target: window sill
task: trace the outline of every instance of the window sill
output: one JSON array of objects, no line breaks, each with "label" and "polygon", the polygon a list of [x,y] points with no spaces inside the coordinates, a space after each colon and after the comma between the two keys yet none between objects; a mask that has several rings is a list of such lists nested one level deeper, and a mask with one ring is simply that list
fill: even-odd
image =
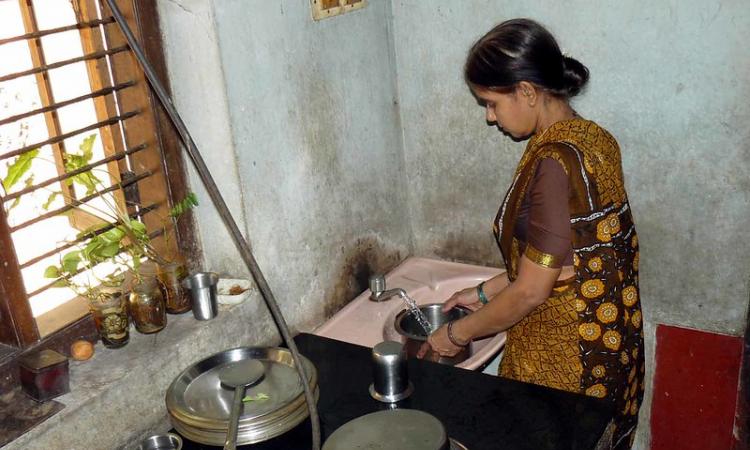
[{"label": "window sill", "polygon": [[195,320],[191,312],[177,316],[169,315],[167,327],[161,332],[153,335],[141,335],[131,328],[130,342],[123,348],[111,350],[97,343],[95,355],[88,361],[70,361],[70,393],[56,398],[65,408],[4,447],[9,450],[33,448],[71,448],[104,449],[129,448],[149,434],[166,431],[171,427],[164,401],[166,392],[173,379],[189,365],[216,352],[232,347],[278,345],[280,340],[272,319],[259,293],[254,289],[247,300],[236,306],[221,306],[216,318],[204,322]]}]

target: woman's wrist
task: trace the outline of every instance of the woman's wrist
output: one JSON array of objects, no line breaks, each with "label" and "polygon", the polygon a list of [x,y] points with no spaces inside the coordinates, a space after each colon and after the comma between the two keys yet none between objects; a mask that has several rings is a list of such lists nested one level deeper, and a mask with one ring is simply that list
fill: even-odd
[{"label": "woman's wrist", "polygon": [[486,305],[488,302],[488,298],[485,293],[484,288],[485,283],[484,281],[477,285],[476,290],[478,301],[483,304],[481,305]]},{"label": "woman's wrist", "polygon": [[465,347],[470,343],[471,339],[464,339],[460,336],[459,332],[458,335],[454,326],[457,321],[450,321],[447,326],[447,336],[449,341],[454,345],[458,347]]}]

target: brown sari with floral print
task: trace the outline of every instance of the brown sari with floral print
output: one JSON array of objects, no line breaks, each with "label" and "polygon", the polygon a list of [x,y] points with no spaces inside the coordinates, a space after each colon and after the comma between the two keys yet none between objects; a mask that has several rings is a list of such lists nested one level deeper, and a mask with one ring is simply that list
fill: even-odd
[{"label": "brown sari with floral print", "polygon": [[517,278],[521,253],[539,265],[559,268],[559,259],[520,241],[514,232],[523,201],[540,161],[549,157],[559,162],[568,177],[568,205],[575,277],[556,283],[549,299],[510,329],[500,370],[500,376],[611,400],[618,410],[614,423],[613,448],[626,449],[632,446],[639,407],[643,398],[644,350],[638,284],[638,242],[623,181],[619,148],[615,140],[607,131],[590,121],[576,118],[556,123],[530,140],[494,224],[495,232],[511,282]]}]

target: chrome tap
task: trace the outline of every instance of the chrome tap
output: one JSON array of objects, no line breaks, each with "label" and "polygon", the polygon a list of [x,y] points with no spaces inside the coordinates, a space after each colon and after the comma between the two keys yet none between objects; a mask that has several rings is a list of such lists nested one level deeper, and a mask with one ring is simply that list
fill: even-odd
[{"label": "chrome tap", "polygon": [[384,276],[379,274],[374,274],[369,277],[369,287],[371,291],[371,294],[369,298],[372,301],[379,302],[386,301],[395,296],[399,296],[403,299],[406,298],[406,293],[402,288],[397,288],[386,290],[386,285]]}]

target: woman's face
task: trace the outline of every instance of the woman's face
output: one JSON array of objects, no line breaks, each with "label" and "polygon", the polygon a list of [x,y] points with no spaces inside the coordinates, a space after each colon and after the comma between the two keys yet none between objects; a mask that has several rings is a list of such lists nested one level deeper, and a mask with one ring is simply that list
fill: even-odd
[{"label": "woman's face", "polygon": [[536,127],[537,119],[535,110],[528,100],[526,96],[522,93],[520,88],[516,88],[512,91],[508,93],[503,93],[479,87],[472,87],[472,91],[479,101],[486,109],[486,119],[489,123],[497,125],[501,130],[515,138],[519,139],[527,137],[534,133]]}]

